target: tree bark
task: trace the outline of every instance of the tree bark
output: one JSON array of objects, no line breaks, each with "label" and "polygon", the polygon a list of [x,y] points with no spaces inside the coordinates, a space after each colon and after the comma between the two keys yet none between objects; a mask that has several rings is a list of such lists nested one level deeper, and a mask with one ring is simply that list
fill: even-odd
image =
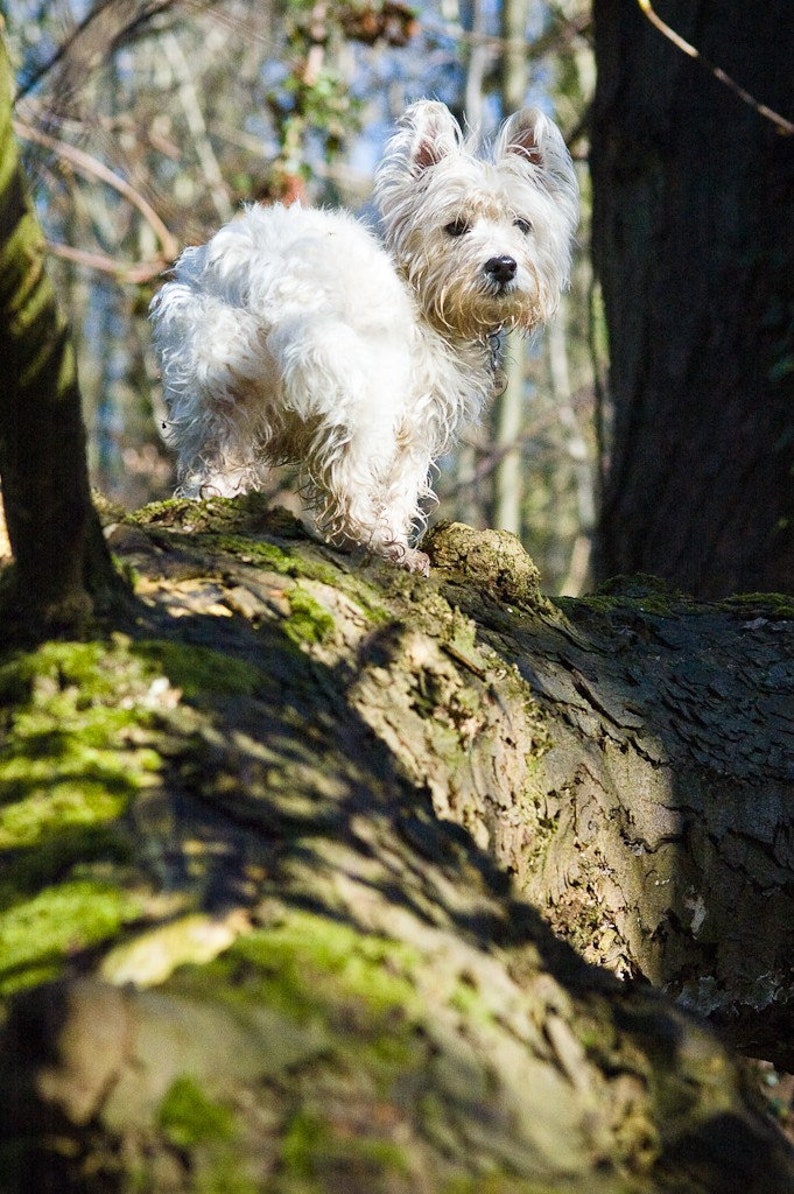
[{"label": "tree bark", "polygon": [[480,637],[516,663],[547,723],[550,746],[535,765],[525,794],[517,783],[508,816],[486,798],[478,802],[479,816],[488,828],[489,850],[514,874],[520,890],[585,957],[624,975],[647,980],[707,1017],[739,1048],[753,1055],[774,1057],[781,1067],[794,1070],[794,1000],[792,996],[794,816],[794,603],[761,597],[738,598],[715,605],[698,605],[647,579],[613,585],[593,598],[565,600],[515,624],[496,603],[484,605],[468,591],[449,591],[449,598],[476,620]]},{"label": "tree bark", "polygon": [[[441,527],[427,543],[437,566],[429,581],[309,543],[293,520],[249,499],[164,503],[109,531],[112,547],[136,570],[142,621],[107,643],[51,644],[0,666],[0,693],[14,714],[0,724],[0,847],[8,857],[0,916],[0,990],[11,1002],[0,1042],[0,1155],[8,1193],[121,1191],[264,1190],[275,1194],[462,1190],[591,1194],[779,1194],[794,1187],[792,1153],[755,1105],[725,1047],[692,1015],[650,988],[591,966],[552,933],[528,897],[590,955],[660,982],[718,974],[735,1005],[744,998],[743,976],[773,968],[790,989],[790,820],[780,748],[791,738],[792,612],[765,601],[689,606],[655,590],[552,605],[539,595],[535,569],[512,535]],[[743,1031],[769,1036],[769,1012],[745,998]],[[748,931],[752,883],[765,893],[768,918]]]},{"label": "tree bark", "polygon": [[0,601],[5,633],[46,634],[84,622],[97,601],[121,589],[91,503],[75,359],[67,325],[59,311],[53,287],[45,271],[46,244],[26,191],[11,128],[11,72],[0,26],[0,306],[0,353],[4,374],[0,403],[0,475],[6,523],[16,564],[0,593]]},{"label": "tree bark", "polygon": [[[598,77],[592,124],[593,254],[604,297],[611,358],[606,465],[596,567],[600,578],[639,570],[664,577],[704,599],[741,591],[794,591],[794,440],[792,414],[794,407],[794,223],[794,138],[785,137],[697,62],[683,54],[644,19],[637,3],[595,0],[595,47]],[[794,7],[786,0],[754,6],[735,0],[717,6],[698,0],[668,0],[658,12],[683,36],[757,98],[790,119],[794,113],[794,73],[791,69]]]}]

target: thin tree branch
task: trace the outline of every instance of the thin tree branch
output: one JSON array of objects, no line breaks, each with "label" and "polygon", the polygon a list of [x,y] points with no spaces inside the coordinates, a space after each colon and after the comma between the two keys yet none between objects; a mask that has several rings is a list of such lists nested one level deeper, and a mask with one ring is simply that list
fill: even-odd
[{"label": "thin tree branch", "polygon": [[750,93],[733,79],[723,70],[708,59],[661,19],[654,10],[650,0],[637,0],[638,5],[651,24],[686,55],[699,62],[717,79],[730,89],[735,95],[752,108],[760,115],[774,124],[782,135],[788,136],[794,134],[794,124],[766,105],[761,103]]},{"label": "thin tree branch", "polygon": [[209,136],[198,92],[193,80],[190,66],[175,35],[167,34],[162,38],[161,46],[178,88],[178,95],[188,127],[193,139],[193,147],[209,191],[214,206],[220,220],[224,223],[231,219],[234,213],[234,208]]},{"label": "thin tree branch", "polygon": [[103,39],[107,37],[105,50],[118,47],[141,25],[176,4],[179,0],[152,0],[131,16],[129,10],[129,0],[107,0],[91,8],[69,35],[57,48],[52,56],[34,72],[17,91],[14,100],[14,106],[35,88],[49,74],[70,55],[73,49],[89,31],[93,34],[96,24],[115,15],[114,10],[118,11],[120,17],[117,28],[113,29],[109,36],[103,34]]},{"label": "thin tree branch", "polygon": [[47,249],[53,255],[97,271],[111,275],[118,281],[133,284],[142,284],[156,278],[173,259],[160,256],[148,261],[136,262],[123,262],[103,253],[82,250],[69,245],[48,240]]},{"label": "thin tree branch", "polygon": [[116,190],[132,205],[136,208],[153,230],[160,241],[163,259],[167,261],[174,261],[179,251],[178,242],[153,208],[128,182],[95,158],[76,147],[52,137],[17,118],[13,122],[14,130],[18,136],[48,148],[70,163],[81,173],[99,179]]},{"label": "thin tree branch", "polygon": [[420,20],[419,28],[427,37],[448,38],[460,44],[483,48],[498,56],[508,50],[515,50],[519,45],[530,62],[559,51],[577,38],[585,36],[591,24],[591,16],[588,12],[563,22],[555,23],[545,32],[529,43],[524,36],[508,38],[474,29],[465,29],[455,22],[443,21],[436,23],[433,18]]}]

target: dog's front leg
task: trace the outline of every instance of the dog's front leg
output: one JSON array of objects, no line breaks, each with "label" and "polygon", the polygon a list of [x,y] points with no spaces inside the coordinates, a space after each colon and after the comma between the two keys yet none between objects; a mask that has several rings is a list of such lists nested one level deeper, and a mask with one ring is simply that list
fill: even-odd
[{"label": "dog's front leg", "polygon": [[429,571],[429,558],[411,545],[411,539],[422,518],[419,506],[420,495],[426,491],[429,459],[413,460],[394,449],[394,430],[390,427],[370,426],[350,434],[342,450],[336,453],[320,484],[314,486],[318,491],[318,521],[329,537],[364,547],[404,568],[426,575]]}]

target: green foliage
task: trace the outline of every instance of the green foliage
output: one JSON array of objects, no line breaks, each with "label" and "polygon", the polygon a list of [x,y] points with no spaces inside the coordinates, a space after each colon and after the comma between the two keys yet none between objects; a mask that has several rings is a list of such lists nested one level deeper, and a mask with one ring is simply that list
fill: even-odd
[{"label": "green foliage", "polygon": [[338,153],[347,139],[359,128],[362,105],[351,92],[349,80],[337,64],[346,36],[341,19],[343,10],[331,5],[320,8],[310,0],[285,0],[282,16],[289,68],[287,75],[267,96],[268,105],[274,116],[279,152],[271,167],[270,190],[274,198],[290,197],[314,172],[307,150],[308,135],[321,140],[324,158],[327,163]]}]

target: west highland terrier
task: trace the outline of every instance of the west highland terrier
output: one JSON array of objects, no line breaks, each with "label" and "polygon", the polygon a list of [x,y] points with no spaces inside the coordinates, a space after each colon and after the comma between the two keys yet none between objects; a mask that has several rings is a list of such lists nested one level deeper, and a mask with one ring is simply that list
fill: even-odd
[{"label": "west highland terrier", "polygon": [[169,417],[166,437],[177,449],[181,495],[230,495],[262,487],[270,465],[298,464],[318,527],[329,541],[363,546],[413,571],[428,572],[428,558],[411,543],[426,521],[422,506],[433,496],[428,477],[434,462],[451,446],[463,423],[474,421],[495,387],[497,336],[503,329],[530,332],[550,317],[568,280],[571,240],[578,217],[577,185],[570,157],[558,128],[537,109],[522,110],[503,124],[489,162],[478,157],[444,104],[425,101],[408,108],[376,174],[375,197],[381,213],[385,245],[348,213],[279,206],[250,206],[204,245],[185,249],[151,307]]}]

